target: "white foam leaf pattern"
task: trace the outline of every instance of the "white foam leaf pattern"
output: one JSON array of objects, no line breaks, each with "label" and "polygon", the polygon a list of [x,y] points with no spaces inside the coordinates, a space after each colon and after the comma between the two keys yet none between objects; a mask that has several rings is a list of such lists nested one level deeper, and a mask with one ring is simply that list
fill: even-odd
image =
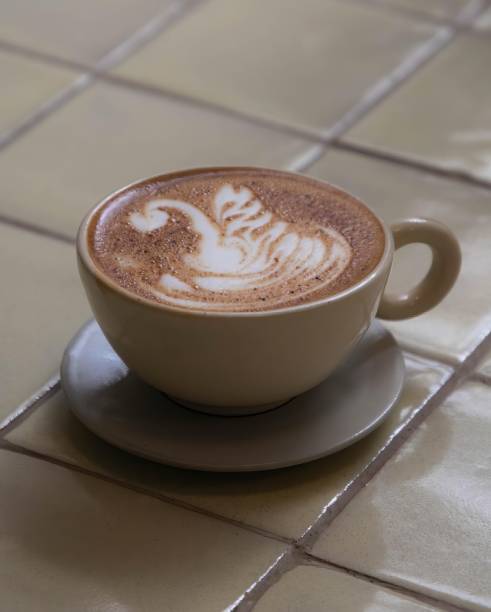
[{"label": "white foam leaf pattern", "polygon": [[[172,210],[181,212],[188,218],[192,229],[200,238],[197,250],[183,256],[181,273],[162,275],[158,287],[149,288],[159,298],[172,304],[194,308],[216,307],[233,310],[237,308],[237,298],[240,294],[241,307],[252,308],[257,305],[252,292],[268,296],[268,305],[273,306],[285,301],[285,287],[299,286],[294,297],[299,297],[332,282],[348,266],[351,256],[351,248],[342,235],[331,228],[307,227],[286,222],[265,208],[247,187],[237,189],[227,183],[218,190],[213,201],[211,218],[193,204],[179,200],[157,199],[147,202],[141,213],[133,213],[130,217],[131,225],[140,232],[149,232],[165,226]],[[308,281],[319,280],[314,286]],[[264,308],[264,300],[260,305]]]}]

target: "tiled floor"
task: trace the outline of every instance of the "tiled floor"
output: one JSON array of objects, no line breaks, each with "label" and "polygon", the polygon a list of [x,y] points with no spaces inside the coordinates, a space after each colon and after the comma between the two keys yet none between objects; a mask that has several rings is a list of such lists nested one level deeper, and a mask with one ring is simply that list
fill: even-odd
[{"label": "tiled floor", "polygon": [[436,166],[445,170],[459,172],[491,183],[491,107],[488,102],[491,95],[491,82],[489,78],[489,67],[491,60],[491,42],[488,37],[469,34],[461,36],[432,60],[396,92],[370,113],[347,134],[347,141],[375,149],[404,156]]},{"label": "tiled floor", "polygon": [[10,53],[0,51],[0,80],[2,84],[2,95],[0,99],[0,143],[2,138],[41,106],[48,103],[75,79],[77,75],[64,68],[47,65],[38,61]]},{"label": "tiled floor", "polygon": [[66,399],[61,391],[49,399],[25,421],[7,435],[7,439],[20,446],[112,477],[159,494],[175,498],[224,516],[250,524],[288,538],[300,537],[326,505],[331,502],[384,447],[392,436],[411,415],[422,407],[448,377],[450,372],[448,367],[408,356],[406,360],[407,376],[404,392],[390,418],[373,434],[355,446],[326,459],[298,468],[255,474],[203,474],[155,465],[149,462],[137,460],[113,449],[83,428],[69,412]]},{"label": "tiled floor", "polygon": [[[358,495],[322,536],[313,550],[314,554],[341,565],[405,586],[417,585],[418,590],[459,606],[487,610],[491,607],[490,575],[491,569],[489,526],[491,519],[491,466],[489,452],[489,441],[491,434],[491,388],[480,383],[466,383],[445,402],[419,429],[400,451]],[[452,562],[448,564],[442,563],[442,554]]]},{"label": "tiled floor", "polygon": [[[2,290],[0,300],[0,587],[3,609],[22,612],[65,610],[268,610],[314,611],[490,609],[491,477],[489,454],[491,387],[491,227],[490,0],[249,0],[158,0],[89,2],[20,0],[0,6],[0,241]],[[402,216],[429,215],[446,222],[457,233],[464,255],[461,277],[447,299],[429,314],[389,326],[406,350],[407,378],[402,396],[387,422],[361,442],[329,458],[295,468],[266,473],[230,475],[188,472],[153,464],[118,451],[90,434],[71,414],[55,375],[65,343],[90,314],[77,275],[72,239],[83,213],[106,193],[141,176],[175,168],[219,163],[248,164],[297,169],[334,182],[365,199],[388,223]],[[401,288],[417,282],[428,263],[428,253],[415,247],[398,254],[390,285]]]},{"label": "tiled floor", "polygon": [[[328,129],[381,79],[389,74],[435,34],[434,27],[373,8],[336,0],[309,0],[308,10],[296,0],[248,0],[209,0],[196,9],[191,16],[158,37],[116,69],[116,73],[121,76],[176,92],[272,121],[319,133]],[[343,58],[343,69],[339,71],[339,64],[329,59],[334,55]],[[294,43],[300,31],[306,32],[299,45]],[[357,53],[349,53],[352,45],[356,43]],[[358,53],[363,54],[364,62],[359,62]]]}]

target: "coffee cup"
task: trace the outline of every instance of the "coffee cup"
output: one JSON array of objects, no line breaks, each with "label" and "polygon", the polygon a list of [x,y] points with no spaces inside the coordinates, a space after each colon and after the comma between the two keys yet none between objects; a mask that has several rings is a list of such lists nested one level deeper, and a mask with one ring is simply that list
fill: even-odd
[{"label": "coffee cup", "polygon": [[[127,366],[144,381],[177,400],[211,414],[244,415],[266,410],[317,385],[339,366],[362,337],[376,316],[382,319],[397,320],[419,315],[438,304],[453,286],[459,272],[461,259],[459,245],[453,233],[441,223],[430,219],[412,218],[399,221],[389,228],[371,211],[382,227],[383,243],[380,259],[368,274],[347,288],[321,299],[259,311],[217,311],[185,308],[145,298],[119,285],[96,265],[90,247],[92,221],[109,202],[152,181],[164,181],[174,177],[233,170],[260,172],[255,168],[209,168],[189,170],[137,182],[107,197],[92,209],[81,224],[76,242],[80,275],[95,318],[112,347]],[[431,267],[420,283],[402,294],[385,293],[395,250],[412,243],[423,243],[430,247],[432,254]],[[335,187],[331,189],[369,210],[365,204]]]}]

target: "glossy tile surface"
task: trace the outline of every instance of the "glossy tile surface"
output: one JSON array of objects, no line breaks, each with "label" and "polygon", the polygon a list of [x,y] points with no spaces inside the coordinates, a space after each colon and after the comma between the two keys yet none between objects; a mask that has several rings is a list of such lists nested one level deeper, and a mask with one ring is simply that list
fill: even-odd
[{"label": "glossy tile surface", "polygon": [[456,17],[464,8],[470,4],[469,0],[378,0],[378,4],[390,6],[409,10],[439,18],[447,18]]},{"label": "glossy tile surface", "polygon": [[0,450],[0,488],[2,496],[0,511],[3,536],[0,542],[2,607],[6,610],[29,612],[105,610],[186,611],[193,609],[214,612],[232,603],[281,553],[282,545],[276,542],[105,482],[45,462]]},{"label": "glossy tile surface", "polygon": [[0,276],[2,286],[0,304],[0,422],[13,410],[46,382],[49,377],[57,371],[65,345],[73,334],[89,316],[89,310],[77,274],[74,249],[69,245],[0,224]]},{"label": "glossy tile surface", "polygon": [[402,422],[432,394],[449,374],[449,369],[423,360],[407,358],[407,381],[401,399],[386,422],[366,439],[347,449],[325,459],[294,468],[268,472],[233,474],[219,474],[196,472],[168,468],[138,459],[109,446],[84,429],[70,413],[66,400],[61,392],[50,399],[8,435],[9,440],[19,445],[111,476],[190,503],[228,517],[248,523],[287,537],[299,537],[323,509],[379,451]]},{"label": "glossy tile surface", "polygon": [[0,81],[2,85],[2,94],[0,98],[0,139],[4,133],[14,128],[31,115],[41,105],[45,104],[75,79],[77,75],[69,70],[51,66],[23,57],[0,51]]},{"label": "glossy tile surface", "polygon": [[[400,340],[416,349],[423,347],[439,355],[463,359],[491,328],[491,286],[489,282],[489,250],[491,230],[491,191],[428,175],[395,165],[351,153],[330,151],[310,169],[309,173],[338,185],[360,197],[389,224],[397,219],[414,216],[427,216],[444,222],[456,233],[463,252],[462,269],[456,285],[440,305],[421,316],[405,321],[387,324]],[[402,292],[421,278],[429,263],[429,254],[423,246],[403,249],[396,257],[396,263],[391,276],[390,288]]]},{"label": "glossy tile surface", "polygon": [[[175,101],[105,84],[98,84],[80,95],[0,154],[0,212],[73,236],[83,216],[100,198],[132,181],[172,170],[194,166],[248,164],[274,167],[286,165],[308,147],[304,140],[217,114]],[[27,174],[30,181],[23,180]]]},{"label": "glossy tile surface", "polygon": [[489,447],[491,432],[491,388],[477,383],[467,383],[434,412],[381,471],[352,501],[334,521],[315,547],[314,553],[332,561],[374,576],[421,591],[467,609],[488,610],[491,606],[491,592],[489,588],[491,533],[488,527],[491,520],[491,469]]},{"label": "glossy tile surface", "polygon": [[396,68],[434,34],[434,28],[426,24],[410,21],[391,12],[333,0],[311,0],[307,7],[295,0],[248,0],[212,0],[203,4],[116,69],[117,74],[270,120],[321,133],[331,127],[381,79]]},{"label": "glossy tile surface", "polygon": [[345,136],[347,140],[426,162],[441,168],[459,172],[491,182],[491,106],[488,101],[491,96],[491,81],[489,77],[489,67],[491,60],[491,38],[483,36],[461,35],[457,40],[443,50],[407,82],[370,113]]},{"label": "glossy tile surface", "polygon": [[484,31],[491,31],[491,8],[489,8],[476,20],[475,25],[476,29]]},{"label": "glossy tile surface", "polygon": [[491,378],[491,352],[489,352],[482,360],[480,364],[479,363],[478,371],[482,374]]},{"label": "glossy tile surface", "polygon": [[0,39],[22,46],[66,59],[89,63],[94,62],[125,40],[151,19],[161,13],[171,5],[171,0],[140,0],[136,2],[129,0],[85,0],[81,2],[74,0],[17,0],[2,3],[0,26]]},{"label": "glossy tile surface", "polygon": [[319,612],[323,611],[356,612],[414,612],[433,611],[437,608],[417,601],[408,597],[371,584],[367,581],[356,578],[342,572],[321,567],[309,566],[300,566],[285,574],[277,583],[273,585],[259,601],[255,608],[255,612]]}]

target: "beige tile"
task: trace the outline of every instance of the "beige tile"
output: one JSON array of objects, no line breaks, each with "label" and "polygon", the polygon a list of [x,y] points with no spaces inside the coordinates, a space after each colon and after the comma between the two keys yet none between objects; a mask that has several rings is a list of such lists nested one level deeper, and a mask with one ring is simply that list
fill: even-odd
[{"label": "beige tile", "polygon": [[36,0],[15,0],[15,2],[3,3],[0,24],[0,39],[67,59],[85,62],[94,62],[127,38],[151,19],[166,9],[171,5],[171,0],[140,0],[136,2],[129,0],[85,0],[81,2],[74,0],[51,0],[47,3]]},{"label": "beige tile", "polygon": [[270,120],[317,132],[323,132],[337,121],[381,79],[417,50],[435,31],[429,25],[413,22],[393,13],[334,0],[311,0],[306,11],[304,5],[294,0],[248,0],[214,0],[205,3],[129,59],[116,70],[118,74],[156,86],[160,86]]},{"label": "beige tile", "polygon": [[2,85],[2,94],[0,98],[0,138],[2,133],[15,127],[41,106],[67,86],[75,79],[76,74],[70,71],[56,67],[49,66],[45,64],[8,53],[0,52],[0,81]]},{"label": "beige tile", "polygon": [[439,18],[447,18],[456,17],[464,8],[470,4],[469,0],[378,0],[378,4],[408,9]]},{"label": "beige tile", "polygon": [[14,612],[54,612],[98,610],[133,610],[183,612],[194,610],[215,612],[229,605],[274,562],[283,548],[277,542],[78,473],[48,463],[0,450],[0,473],[2,538],[0,542],[2,609]]},{"label": "beige tile", "polygon": [[139,178],[186,167],[220,164],[249,164],[267,166],[285,166],[309,146],[301,139],[281,134],[275,131],[160,97],[100,83],[82,94],[5,150],[0,156],[0,210],[12,216],[69,234],[74,235],[81,219],[88,209],[109,192]]},{"label": "beige tile", "polygon": [[491,62],[491,37],[463,35],[446,48],[351,130],[346,137],[349,141],[366,145],[385,151],[393,152],[432,164],[444,169],[458,171],[491,182],[491,106],[488,101],[491,96],[491,80],[489,76],[489,66]]},{"label": "beige tile", "polygon": [[[444,222],[456,233],[463,251],[463,264],[460,276],[454,288],[441,304],[431,311],[413,319],[388,324],[399,339],[416,348],[423,347],[440,354],[462,359],[478,344],[484,334],[491,329],[491,288],[489,282],[489,237],[491,233],[491,217],[490,213],[491,195],[488,190],[471,187],[457,182],[438,178],[391,164],[344,152],[330,152],[311,168],[308,172],[337,184],[359,196],[388,222],[411,216],[428,216]],[[390,285],[391,289],[402,290],[416,283],[422,276],[429,262],[429,256],[424,247],[406,247],[397,255]]]},{"label": "beige tile", "polygon": [[489,590],[491,533],[489,529],[491,518],[491,468],[489,450],[491,431],[491,388],[477,383],[468,383],[459,390],[417,430],[400,451],[356,497],[334,521],[315,547],[314,553],[332,561],[365,573],[426,593],[467,609],[488,610],[491,606],[491,594]]},{"label": "beige tile", "polygon": [[322,510],[356,475],[384,445],[401,423],[435,391],[449,372],[446,368],[423,360],[407,358],[407,380],[402,397],[388,420],[378,430],[356,445],[331,457],[299,467],[268,472],[244,474],[208,474],[163,467],[138,459],[109,446],[88,432],[71,416],[64,396],[59,393],[38,409],[7,436],[9,440],[22,446],[146,488],[287,537],[297,537],[307,528]]},{"label": "beige tile", "polygon": [[0,351],[0,421],[19,404],[36,391],[58,368],[65,345],[76,330],[89,316],[89,310],[78,278],[74,249],[68,245],[0,224],[0,241],[2,256],[0,260],[0,276],[2,283],[0,306],[1,334]]},{"label": "beige tile", "polygon": [[479,30],[487,31],[491,31],[491,8],[488,8],[479,18],[475,23],[475,27]]},{"label": "beige tile", "polygon": [[410,612],[437,611],[433,606],[421,603],[406,596],[392,592],[388,590],[358,579],[341,572],[314,566],[300,566],[284,575],[279,582],[273,585],[259,601],[255,608],[255,612],[322,612],[328,611],[349,612]]},{"label": "beige tile", "polygon": [[489,352],[484,358],[481,362],[478,368],[478,372],[487,376],[491,378],[491,352]]}]

